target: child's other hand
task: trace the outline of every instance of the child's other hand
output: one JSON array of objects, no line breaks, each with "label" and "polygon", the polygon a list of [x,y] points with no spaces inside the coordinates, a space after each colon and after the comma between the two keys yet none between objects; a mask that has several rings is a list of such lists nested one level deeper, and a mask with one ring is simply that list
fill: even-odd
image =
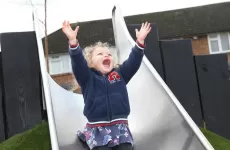
[{"label": "child's other hand", "polygon": [[76,39],[79,28],[79,26],[77,26],[75,30],[72,30],[71,25],[70,27],[69,21],[64,21],[62,27],[63,34],[64,32],[65,34],[69,40],[71,44],[72,43],[76,43],[77,40]]},{"label": "child's other hand", "polygon": [[142,44],[144,44],[144,41],[147,36],[151,30],[150,23],[146,22],[145,24],[143,23],[142,22],[142,26],[139,32],[137,29],[135,29],[136,33],[137,40]]}]

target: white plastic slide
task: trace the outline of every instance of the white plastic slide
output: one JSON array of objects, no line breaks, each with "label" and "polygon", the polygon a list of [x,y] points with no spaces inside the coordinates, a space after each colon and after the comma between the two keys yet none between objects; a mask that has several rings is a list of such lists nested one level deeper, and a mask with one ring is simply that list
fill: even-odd
[{"label": "white plastic slide", "polygon": [[[199,129],[177,99],[166,85],[154,68],[150,63],[146,57],[144,57],[143,62],[139,70],[129,83],[128,86],[128,92],[130,97],[131,113],[129,118],[129,124],[135,140],[135,150],[215,150],[213,148]],[[34,23],[39,51],[39,56],[41,68],[46,106],[48,117],[52,148],[54,150],[84,150],[88,149],[81,144],[76,135],[77,130],[82,130],[87,122],[86,118],[83,115],[84,100],[81,94],[76,94],[68,91],[59,86],[50,76],[46,71],[46,67],[44,53],[40,35],[39,34],[38,22],[35,12],[34,19]],[[122,63],[128,56],[132,47],[135,43],[128,31],[124,19],[118,6],[115,6],[112,12],[112,18],[116,44],[118,50],[120,63]]]}]

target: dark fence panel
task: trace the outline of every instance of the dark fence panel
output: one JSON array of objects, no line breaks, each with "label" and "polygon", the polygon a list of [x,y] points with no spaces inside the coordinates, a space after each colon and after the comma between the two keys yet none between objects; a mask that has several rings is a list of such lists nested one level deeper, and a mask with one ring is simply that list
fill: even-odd
[{"label": "dark fence panel", "polygon": [[[145,54],[148,59],[150,62],[154,67],[160,76],[164,79],[164,75],[162,63],[162,59],[161,52],[159,47],[158,34],[158,30],[156,25],[155,24],[151,24],[152,29],[148,36],[147,36],[145,41],[147,45],[147,47],[145,49]],[[127,26],[130,34],[135,41],[136,41],[136,34],[135,29],[139,29],[138,30],[141,28],[141,24],[131,24]]]},{"label": "dark fence panel", "polygon": [[160,41],[160,47],[163,54],[163,62],[164,66],[165,78],[166,83],[178,99],[182,105],[194,121],[198,126],[202,126],[202,115],[198,86],[197,81],[194,61],[192,48],[191,41],[189,40],[174,40],[170,41]]},{"label": "dark fence panel", "polygon": [[4,90],[6,115],[7,125],[8,123],[7,132],[7,136],[10,137],[14,135],[25,131],[33,127],[41,121],[41,112],[42,108],[41,103],[41,91],[40,70],[39,63],[37,46],[36,37],[34,32],[21,32],[19,33],[7,33],[1,34],[1,43],[2,59],[2,63],[4,83]]},{"label": "dark fence panel", "polygon": [[216,133],[229,139],[230,139],[230,129],[229,131],[230,123],[229,115],[230,113],[230,84],[228,68],[227,59],[227,55],[223,54],[219,54],[217,55],[197,56],[195,57],[198,75],[200,87],[202,103],[203,103],[204,115],[207,124],[207,128],[215,133]]},{"label": "dark fence panel", "polygon": [[2,61],[1,52],[0,54],[0,142],[4,141],[5,139],[4,122],[5,124],[4,117],[4,102],[2,90],[3,90],[3,86],[2,73]]}]

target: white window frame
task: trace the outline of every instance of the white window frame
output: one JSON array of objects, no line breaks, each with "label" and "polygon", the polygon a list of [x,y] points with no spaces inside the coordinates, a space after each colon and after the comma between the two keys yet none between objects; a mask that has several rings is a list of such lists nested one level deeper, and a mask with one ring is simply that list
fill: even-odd
[{"label": "white window frame", "polygon": [[[60,73],[52,73],[53,67],[52,62],[59,61],[61,62],[61,69],[63,66],[61,60],[60,56],[61,57],[60,55],[52,55],[48,58],[50,59],[49,62],[50,74],[53,75],[61,74],[62,70],[62,68]],[[54,57],[59,57],[57,58],[52,58]]]},{"label": "white window frame", "polygon": [[[64,73],[63,65],[64,67],[63,62],[64,60],[62,59],[66,58],[62,56],[66,54],[52,54],[49,56],[49,60],[50,74],[53,75],[58,75],[62,74],[71,73],[72,69],[71,64],[71,60],[72,59],[68,58],[68,62],[70,69],[69,71],[65,71]],[[61,63],[61,71],[58,73],[52,73],[51,69],[52,70],[53,69],[52,66],[53,68],[52,62],[56,62],[54,61],[60,61]],[[51,58],[53,57],[59,57],[57,58]]]},{"label": "white window frame", "polygon": [[[208,34],[207,38],[208,36],[208,40],[209,52],[210,54],[214,54],[229,53],[230,52],[230,48],[229,50],[224,50],[223,52],[222,47],[220,35],[222,33],[212,33],[210,34]],[[211,43],[209,43],[213,40],[217,40],[218,41],[219,51],[217,52],[212,52],[211,49]],[[224,33],[228,33],[228,38],[229,44],[230,46],[230,32],[221,32]],[[213,34],[217,34],[217,37],[215,38],[210,38],[210,35]]]}]

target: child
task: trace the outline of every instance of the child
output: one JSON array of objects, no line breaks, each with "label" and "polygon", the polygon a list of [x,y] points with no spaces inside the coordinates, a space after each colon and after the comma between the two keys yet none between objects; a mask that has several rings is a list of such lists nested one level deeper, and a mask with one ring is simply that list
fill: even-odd
[{"label": "child", "polygon": [[81,88],[85,104],[83,113],[86,117],[88,121],[83,133],[77,132],[80,139],[86,142],[90,149],[97,150],[131,150],[134,142],[128,126],[128,122],[127,118],[130,112],[130,107],[126,85],[138,70],[141,64],[144,53],[145,44],[144,41],[151,29],[150,24],[146,22],[147,23],[143,24],[139,32],[136,28],[136,36],[137,38],[136,43],[131,52],[127,60],[123,62],[120,66],[116,67],[116,63],[114,62],[114,58],[107,44],[99,43],[84,50],[84,54],[80,46],[76,37],[79,29],[78,25],[74,31],[70,26],[69,22],[64,21],[63,24],[62,30],[69,40],[69,52],[71,59],[73,72],[75,77]]}]

